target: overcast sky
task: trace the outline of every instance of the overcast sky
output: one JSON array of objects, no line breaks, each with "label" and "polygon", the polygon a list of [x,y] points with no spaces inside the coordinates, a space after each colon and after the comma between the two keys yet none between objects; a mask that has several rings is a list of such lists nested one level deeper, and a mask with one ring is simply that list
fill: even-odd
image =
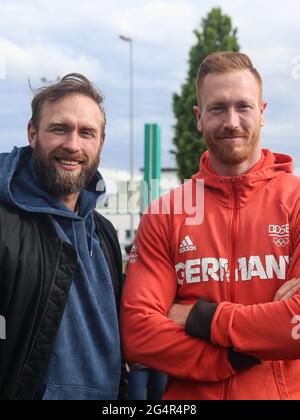
[{"label": "overcast sky", "polygon": [[69,72],[80,72],[91,78],[104,93],[108,121],[106,142],[102,159],[102,166],[123,169],[129,169],[129,146],[128,87],[129,45],[119,39],[119,34],[130,35],[134,41],[134,115],[135,165],[137,169],[143,166],[143,135],[145,123],[159,123],[162,130],[162,166],[175,166],[169,151],[172,147],[174,117],[172,111],[172,93],[178,92],[186,77],[188,54],[191,47],[195,42],[194,29],[198,29],[201,21],[213,7],[219,7],[232,18],[233,25],[238,28],[238,37],[242,52],[248,53],[264,78],[264,96],[269,104],[266,116],[266,125],[262,133],[263,146],[271,148],[275,151],[291,154],[295,159],[296,165],[300,167],[300,29],[300,0],[251,0],[223,0],[217,1],[179,0],[86,0],[81,2],[73,0],[0,0],[0,152],[11,150],[14,145],[21,146],[27,144],[26,127],[30,114],[31,93],[27,83],[29,77],[33,87],[40,87],[42,77],[52,80]]}]

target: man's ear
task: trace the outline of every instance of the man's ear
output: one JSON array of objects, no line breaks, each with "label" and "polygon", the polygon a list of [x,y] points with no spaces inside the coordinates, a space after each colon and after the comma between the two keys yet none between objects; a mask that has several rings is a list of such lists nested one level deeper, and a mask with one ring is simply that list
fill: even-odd
[{"label": "man's ear", "polygon": [[193,109],[193,111],[196,117],[197,121],[197,130],[201,133],[203,129],[202,121],[201,116],[201,110],[199,106],[194,106]]},{"label": "man's ear", "polygon": [[268,104],[267,103],[266,101],[262,100],[261,103],[260,107],[261,113],[261,121],[260,125],[262,128],[265,124],[265,120],[264,115],[265,109],[266,109]]},{"label": "man's ear", "polygon": [[32,148],[35,148],[37,134],[37,130],[33,127],[31,119],[28,123],[27,128],[27,134],[29,143]]}]

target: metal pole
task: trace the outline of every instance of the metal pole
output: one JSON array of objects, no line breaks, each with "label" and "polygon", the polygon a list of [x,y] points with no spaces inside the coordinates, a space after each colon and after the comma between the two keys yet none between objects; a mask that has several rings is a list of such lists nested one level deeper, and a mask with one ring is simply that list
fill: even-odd
[{"label": "metal pole", "polygon": [[[130,76],[129,80],[130,102],[129,106],[130,110],[130,176],[131,188],[133,191],[134,181],[134,154],[133,131],[133,43],[131,38],[129,45],[130,45]],[[133,209],[131,209],[130,217],[130,221],[131,239],[133,242],[134,238],[134,218]]]},{"label": "metal pole", "polygon": [[[130,138],[129,136],[130,144],[130,184],[131,186],[130,190],[133,191],[134,181],[134,144],[133,135],[134,131],[133,122],[133,42],[132,38],[128,37],[129,36],[119,35],[120,39],[124,41],[129,43],[129,110],[130,132]],[[129,209],[130,213],[130,228],[131,242],[134,238],[134,218],[133,209]]]}]

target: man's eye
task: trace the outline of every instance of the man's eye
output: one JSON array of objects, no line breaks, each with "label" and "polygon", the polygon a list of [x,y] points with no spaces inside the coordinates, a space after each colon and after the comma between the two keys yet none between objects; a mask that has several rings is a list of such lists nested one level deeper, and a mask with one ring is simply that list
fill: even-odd
[{"label": "man's eye", "polygon": [[224,109],[225,108],[221,107],[217,106],[219,107],[214,107],[209,110],[214,113],[222,112]]},{"label": "man's eye", "polygon": [[251,109],[251,106],[250,105],[242,104],[244,105],[240,105],[238,108],[241,110],[247,110]]},{"label": "man's eye", "polygon": [[88,130],[84,130],[83,132],[82,130],[82,135],[85,137],[94,137],[94,133]]},{"label": "man's eye", "polygon": [[65,132],[65,129],[61,127],[56,127],[52,129],[52,132],[58,133],[62,133]]}]

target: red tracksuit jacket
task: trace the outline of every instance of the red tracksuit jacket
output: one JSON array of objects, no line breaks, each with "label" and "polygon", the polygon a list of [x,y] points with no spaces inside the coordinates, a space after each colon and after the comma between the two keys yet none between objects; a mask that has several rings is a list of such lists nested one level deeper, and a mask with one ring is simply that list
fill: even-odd
[{"label": "red tracksuit jacket", "polygon": [[[184,185],[161,198],[150,207],[149,213],[143,216],[138,233],[136,243],[132,250],[122,303],[121,326],[124,349],[127,359],[145,364],[159,370],[167,372],[169,380],[164,399],[300,399],[300,323],[300,292],[287,301],[272,302],[276,291],[289,279],[300,276],[300,179],[292,174],[292,161],[290,157],[263,150],[261,161],[247,174],[235,177],[223,177],[215,174],[211,168],[207,152],[201,158],[200,172]],[[210,342],[189,336],[182,327],[167,318],[167,314],[173,302],[194,303],[200,298],[219,303],[212,322]],[[228,347],[262,360],[262,364],[236,371],[228,360]],[[179,203],[183,193],[192,197],[191,203],[196,209],[195,224],[188,207]],[[200,181],[204,179],[204,195]]]}]

